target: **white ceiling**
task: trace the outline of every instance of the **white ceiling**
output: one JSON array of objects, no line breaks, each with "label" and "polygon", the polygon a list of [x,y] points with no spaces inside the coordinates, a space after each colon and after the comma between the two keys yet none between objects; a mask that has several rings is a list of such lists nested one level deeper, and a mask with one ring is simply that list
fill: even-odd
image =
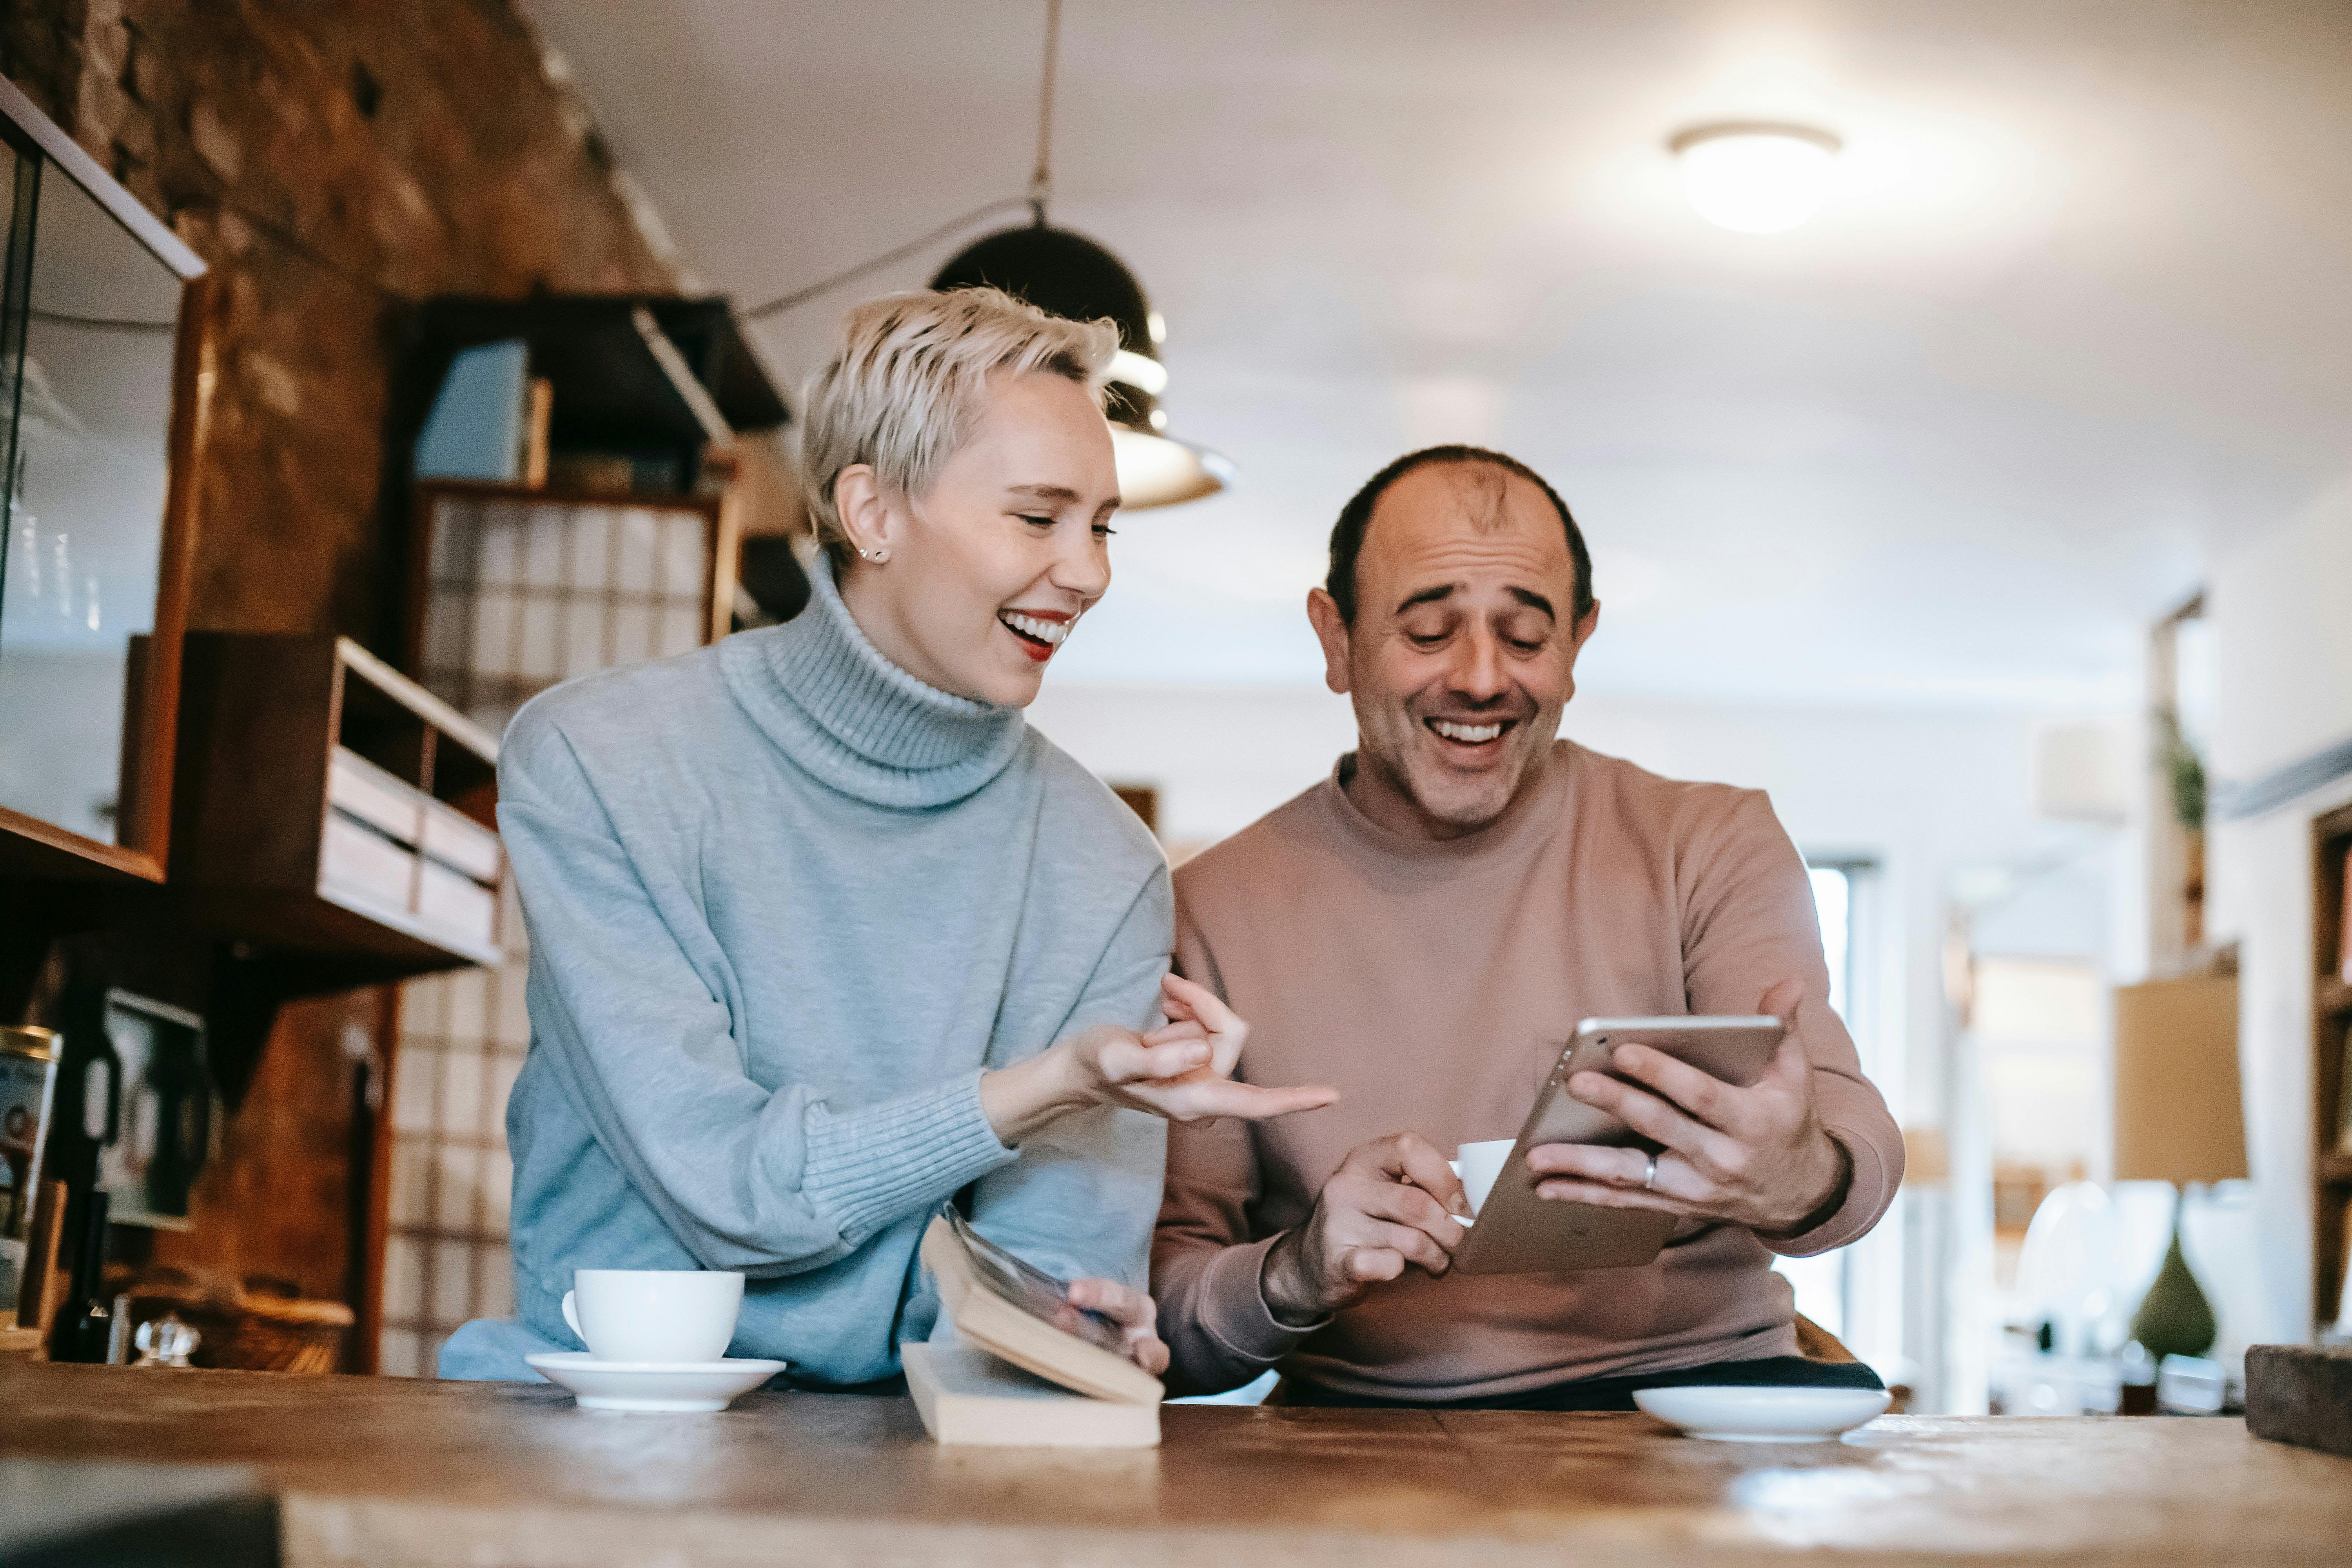
[{"label": "white ceiling", "polygon": [[[2194,585],[2207,551],[2301,510],[2352,467],[2352,6],[2137,0],[1464,3],[1066,0],[1055,216],[1125,257],[1168,319],[1171,430],[1230,455],[1243,477],[1227,497],[1123,520],[1113,593],[1056,665],[1061,680],[1301,682],[1320,675],[1299,605],[1340,502],[1382,461],[1412,445],[1462,438],[1506,447],[1554,479],[1591,537],[1604,628],[1586,657],[1587,691],[1719,698],[2122,707],[2135,699],[2141,626]],[[1028,173],[1044,0],[525,0],[706,283],[751,303],[888,248],[992,196],[1020,195]],[[1806,120],[1845,138],[1840,188],[1822,216],[1791,235],[1753,238],[1710,229],[1682,201],[1664,139],[1691,122],[1759,114]],[[920,284],[953,242],[759,330],[770,363],[793,386],[820,358],[841,306],[865,292]]]}]

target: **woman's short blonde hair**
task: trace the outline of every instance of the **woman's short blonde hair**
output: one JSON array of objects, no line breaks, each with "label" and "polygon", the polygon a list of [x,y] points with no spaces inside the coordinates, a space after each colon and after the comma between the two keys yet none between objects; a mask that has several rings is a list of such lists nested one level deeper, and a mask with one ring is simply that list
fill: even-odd
[{"label": "woman's short blonde hair", "polygon": [[840,568],[855,553],[840,521],[834,490],[842,471],[866,463],[884,484],[911,497],[925,493],[949,458],[970,438],[988,376],[994,372],[1046,371],[1084,385],[1098,398],[1118,342],[1118,329],[1111,321],[1077,322],[1047,314],[993,288],[895,294],[867,301],[848,313],[836,355],[806,384],[802,446],[803,483],[815,536]]}]

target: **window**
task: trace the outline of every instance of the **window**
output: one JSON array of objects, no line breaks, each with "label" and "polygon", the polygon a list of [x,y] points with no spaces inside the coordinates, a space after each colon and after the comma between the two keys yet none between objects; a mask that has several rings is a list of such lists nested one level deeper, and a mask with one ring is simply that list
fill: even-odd
[{"label": "window", "polygon": [[[1809,872],[1829,975],[1831,1005],[1855,1033],[1852,1000],[1855,984],[1854,923],[1857,881],[1867,873],[1867,866],[1853,861],[1811,864]],[[1796,1295],[1796,1310],[1831,1334],[1843,1338],[1848,1329],[1848,1258],[1843,1249],[1813,1258],[1777,1259],[1774,1269],[1789,1279]]]}]

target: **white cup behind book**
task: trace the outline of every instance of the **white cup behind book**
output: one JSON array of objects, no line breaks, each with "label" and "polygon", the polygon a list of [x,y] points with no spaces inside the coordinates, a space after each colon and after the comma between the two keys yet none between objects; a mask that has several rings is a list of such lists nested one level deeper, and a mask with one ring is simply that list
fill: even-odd
[{"label": "white cup behind book", "polygon": [[599,1361],[640,1363],[710,1363],[722,1360],[732,1339],[741,1300],[744,1277],[739,1273],[702,1270],[577,1269],[572,1290],[564,1294],[561,1308],[567,1322]]},{"label": "white cup behind book", "polygon": [[1457,1157],[1448,1163],[1462,1182],[1472,1212],[1475,1216],[1503,1171],[1517,1142],[1516,1139],[1502,1139],[1464,1143],[1457,1148]]}]

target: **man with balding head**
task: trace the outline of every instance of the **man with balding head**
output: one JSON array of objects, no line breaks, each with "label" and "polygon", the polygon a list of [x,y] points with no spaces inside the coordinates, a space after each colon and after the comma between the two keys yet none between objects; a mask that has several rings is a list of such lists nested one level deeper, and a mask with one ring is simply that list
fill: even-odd
[{"label": "man with balding head", "polygon": [[[1901,1179],[1901,1138],[1834,1012],[1805,867],[1761,793],[1664,779],[1556,736],[1580,652],[1600,623],[1588,550],[1566,504],[1525,464],[1476,447],[1435,447],[1392,462],[1349,502],[1332,533],[1329,578],[1307,601],[1333,690],[1352,699],[1360,742],[1327,780],[1177,871],[1178,963],[1253,1024],[1239,1077],[1338,1086],[1337,1107],[1276,1122],[1173,1127],[1152,1271],[1175,1384],[1196,1392],[1233,1387],[1279,1366],[1286,1402],[1456,1408],[1630,1409],[1633,1389],[1666,1384],[1877,1383],[1866,1367],[1800,1359],[1790,1290],[1771,1262],[1847,1245],[1877,1221]],[[1664,1147],[1654,1162],[1636,1149],[1549,1145],[1530,1154],[1544,1197],[1666,1211],[1678,1221],[1658,1258],[1637,1269],[1471,1277],[1450,1272],[1468,1206],[1445,1159],[1459,1143],[1514,1136],[1563,1045],[1584,1016],[1763,1013],[1791,1025],[1764,1077],[1734,1089],[1639,1045],[1617,1048],[1617,1078],[1580,1073],[1568,1088]]]}]

